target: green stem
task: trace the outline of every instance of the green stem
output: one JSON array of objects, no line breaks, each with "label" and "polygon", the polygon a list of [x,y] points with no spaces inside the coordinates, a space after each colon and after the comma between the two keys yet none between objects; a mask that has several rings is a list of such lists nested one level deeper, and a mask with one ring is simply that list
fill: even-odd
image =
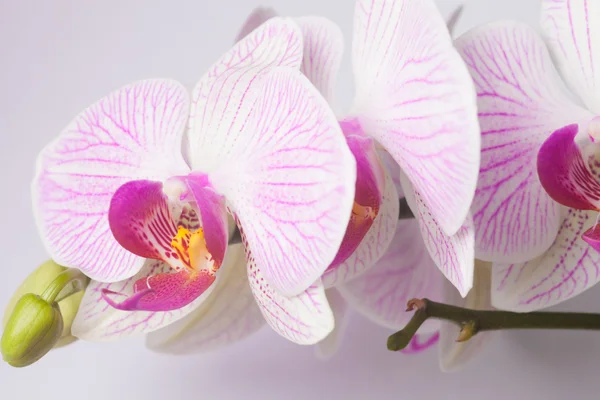
[{"label": "green stem", "polygon": [[485,331],[515,329],[535,329],[600,330],[600,314],[586,313],[552,312],[540,312],[520,313],[492,310],[473,310],[431,301],[427,299],[413,299],[408,302],[407,311],[417,310],[405,328],[395,333],[388,338],[388,349],[394,351],[401,350],[406,347],[421,325],[429,318],[434,318],[449,321],[458,325],[462,330],[457,341],[463,341],[480,332]]},{"label": "green stem", "polygon": [[63,299],[72,295],[73,294],[85,289],[90,279],[79,270],[74,268],[69,268],[58,275],[48,286],[41,295],[41,298],[49,303],[59,302]]}]

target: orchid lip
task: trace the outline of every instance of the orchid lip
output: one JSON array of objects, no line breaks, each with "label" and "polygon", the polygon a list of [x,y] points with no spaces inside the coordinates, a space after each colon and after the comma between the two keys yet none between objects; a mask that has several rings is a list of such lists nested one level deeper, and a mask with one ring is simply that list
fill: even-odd
[{"label": "orchid lip", "polygon": [[107,303],[116,309],[128,311],[142,310],[147,311],[168,311],[186,306],[203,293],[216,280],[216,273],[219,267],[212,258],[206,247],[202,228],[192,232],[180,225],[177,234],[172,238],[170,256],[181,261],[186,268],[175,273],[158,274],[138,279],[134,285],[134,294],[118,304],[109,296],[124,296],[124,294],[105,289],[102,290],[102,296]]},{"label": "orchid lip", "polygon": [[[118,243],[129,251],[141,257],[160,260],[168,264],[175,273],[165,272],[143,277],[135,282],[133,295],[122,302],[118,303],[108,298],[119,294],[112,291],[106,291],[102,293],[105,300],[114,307],[123,310],[166,311],[180,308],[190,303],[212,285],[216,278],[216,273],[222,262],[221,247],[210,247],[213,224],[207,223],[201,224],[199,220],[212,212],[207,206],[198,213],[195,202],[181,204],[176,201],[178,218],[174,219],[173,202],[169,201],[170,197],[181,198],[188,190],[188,182],[176,177],[167,180],[165,184],[155,181],[130,181],[121,186],[113,195],[109,212],[109,223],[114,236]],[[201,225],[211,230],[206,233]]]},{"label": "orchid lip", "polygon": [[539,150],[537,158],[537,166],[538,174],[541,184],[550,197],[557,202],[571,208],[585,210],[598,210],[600,203],[600,184],[597,170],[600,165],[594,154],[597,150],[597,145],[591,144],[582,150],[575,140],[580,128],[576,123],[561,128],[552,133]]}]

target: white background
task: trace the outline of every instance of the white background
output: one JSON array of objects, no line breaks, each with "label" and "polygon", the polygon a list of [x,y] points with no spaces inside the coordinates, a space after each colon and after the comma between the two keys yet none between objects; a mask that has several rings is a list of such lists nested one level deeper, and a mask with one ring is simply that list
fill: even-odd
[{"label": "white background", "polygon": [[[311,348],[292,345],[266,329],[244,342],[215,353],[182,357],[158,355],[145,349],[140,339],[111,344],[79,343],[51,353],[39,363],[21,370],[0,363],[0,399],[203,399],[449,399],[579,399],[600,397],[600,333],[564,332],[504,332],[480,357],[459,374],[443,374],[438,370],[436,349],[414,356],[388,352],[384,347],[389,331],[377,327],[354,315],[339,354],[328,362],[317,361]],[[0,281],[0,307],[4,307],[13,291],[32,269],[47,258],[35,228],[31,210],[29,188],[37,152],[63,128],[80,110],[119,86],[142,78],[171,77],[191,86],[217,57],[229,47],[243,21],[257,3],[253,0],[136,0],[71,1],[63,0],[0,0],[0,196],[0,247],[2,258]],[[467,3],[457,34],[486,21],[507,18],[523,19],[533,24],[537,22],[538,0],[472,0]],[[339,24],[350,43],[354,1],[350,0],[274,0],[270,2],[280,13],[294,16],[323,14]],[[600,311],[600,286],[563,305],[560,309]],[[338,99],[349,101],[352,89],[348,50],[339,83]],[[459,0],[438,1],[443,14],[447,16]]]}]

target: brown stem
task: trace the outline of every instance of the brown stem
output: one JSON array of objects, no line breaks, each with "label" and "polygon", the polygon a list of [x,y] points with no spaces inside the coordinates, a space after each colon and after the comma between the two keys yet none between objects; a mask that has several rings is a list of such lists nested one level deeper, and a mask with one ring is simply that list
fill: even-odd
[{"label": "brown stem", "polygon": [[404,349],[409,343],[421,325],[429,318],[434,318],[449,321],[458,325],[462,329],[457,340],[464,341],[480,332],[484,331],[514,329],[591,330],[600,330],[600,314],[588,313],[544,312],[517,313],[508,311],[490,310],[473,310],[436,302],[426,299],[411,299],[407,305],[407,311],[417,310],[405,328],[395,333],[388,338],[387,346],[389,350],[396,351]]}]

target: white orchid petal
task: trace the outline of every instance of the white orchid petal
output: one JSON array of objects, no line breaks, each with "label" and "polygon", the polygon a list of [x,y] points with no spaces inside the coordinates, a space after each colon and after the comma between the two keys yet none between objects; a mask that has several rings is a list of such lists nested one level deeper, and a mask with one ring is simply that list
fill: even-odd
[{"label": "white orchid petal", "polygon": [[359,119],[365,131],[378,140],[395,159],[418,191],[445,233],[450,235],[457,232],[465,220],[475,191],[480,154],[480,135],[476,109],[476,97],[472,81],[464,64],[454,47],[446,25],[432,0],[359,0],[356,4],[353,46],[353,64],[357,93],[353,112]]},{"label": "white orchid petal", "polygon": [[449,236],[445,234],[427,206],[421,195],[410,183],[405,175],[401,174],[401,181],[406,197],[407,202],[417,219],[425,245],[433,261],[444,275],[459,291],[462,296],[466,296],[473,284],[474,256],[475,241],[473,221],[470,215],[456,234]]},{"label": "white orchid petal", "polygon": [[596,211],[588,211],[569,209],[565,207],[563,211],[563,219],[557,236],[554,242],[548,250],[538,258],[519,264],[506,264],[494,263],[492,273],[492,303],[497,308],[520,312],[529,312],[552,306],[575,296],[588,289],[600,281],[600,253],[585,242],[581,237],[587,230],[595,225],[598,214]]},{"label": "white orchid petal", "polygon": [[237,43],[211,67],[196,85],[192,93],[192,99],[188,138],[192,170],[208,173],[218,168],[229,166],[239,172],[239,167],[234,154],[245,145],[249,130],[245,129],[256,101],[256,96],[263,84],[262,77],[274,67],[283,66],[299,68],[302,61],[303,50],[302,45],[302,35],[297,25],[290,19],[275,17],[265,22]]},{"label": "white orchid petal", "polygon": [[303,17],[295,19],[302,31],[304,47],[304,54],[301,69],[302,73],[310,80],[326,99],[330,105],[334,105],[334,98],[335,78],[340,68],[344,46],[343,35],[340,28],[334,22],[322,17]]},{"label": "white orchid petal", "polygon": [[574,122],[589,119],[591,115],[568,100],[560,90],[558,77],[549,57],[546,47],[535,31],[524,23],[508,21],[490,24],[471,30],[456,41],[456,45],[470,71],[478,93],[479,120],[482,132],[482,156],[477,191],[472,206],[472,211],[476,234],[476,257],[483,260],[502,262],[523,262],[540,255],[551,245],[557,233],[560,220],[558,204],[552,200],[541,186],[536,169],[537,154],[543,142],[557,129]]},{"label": "white orchid petal", "polygon": [[211,181],[217,191],[224,194],[244,233],[253,256],[262,273],[273,288],[285,296],[291,297],[303,292],[317,280],[332,262],[343,239],[353,206],[356,176],[356,163],[347,145],[337,120],[321,95],[299,71],[288,68],[277,68],[268,74],[258,96],[259,100],[247,126],[243,145],[238,144],[240,151],[236,156],[237,170],[219,170],[211,174]]},{"label": "white orchid petal", "polygon": [[189,101],[186,89],[176,81],[155,79],[137,82],[124,87],[103,98],[79,114],[56,139],[44,148],[38,157],[35,177],[32,184],[32,192],[35,218],[44,244],[52,259],[59,264],[80,269],[93,279],[109,282],[119,281],[136,275],[145,260],[127,251],[116,242],[109,227],[108,214],[111,199],[116,190],[126,182],[139,179],[162,181],[172,175],[186,173],[188,169],[181,154],[181,142],[188,115]]},{"label": "white orchid petal", "polygon": [[596,114],[600,114],[600,2],[593,0],[542,0],[541,25],[543,33],[556,65],[562,76],[573,92],[579,95],[588,108]]},{"label": "white orchid petal", "polygon": [[332,332],[324,339],[316,344],[315,352],[317,357],[323,360],[327,360],[333,357],[338,351],[348,324],[349,310],[348,304],[336,288],[331,288],[326,290],[326,295],[334,316],[335,326]]}]

